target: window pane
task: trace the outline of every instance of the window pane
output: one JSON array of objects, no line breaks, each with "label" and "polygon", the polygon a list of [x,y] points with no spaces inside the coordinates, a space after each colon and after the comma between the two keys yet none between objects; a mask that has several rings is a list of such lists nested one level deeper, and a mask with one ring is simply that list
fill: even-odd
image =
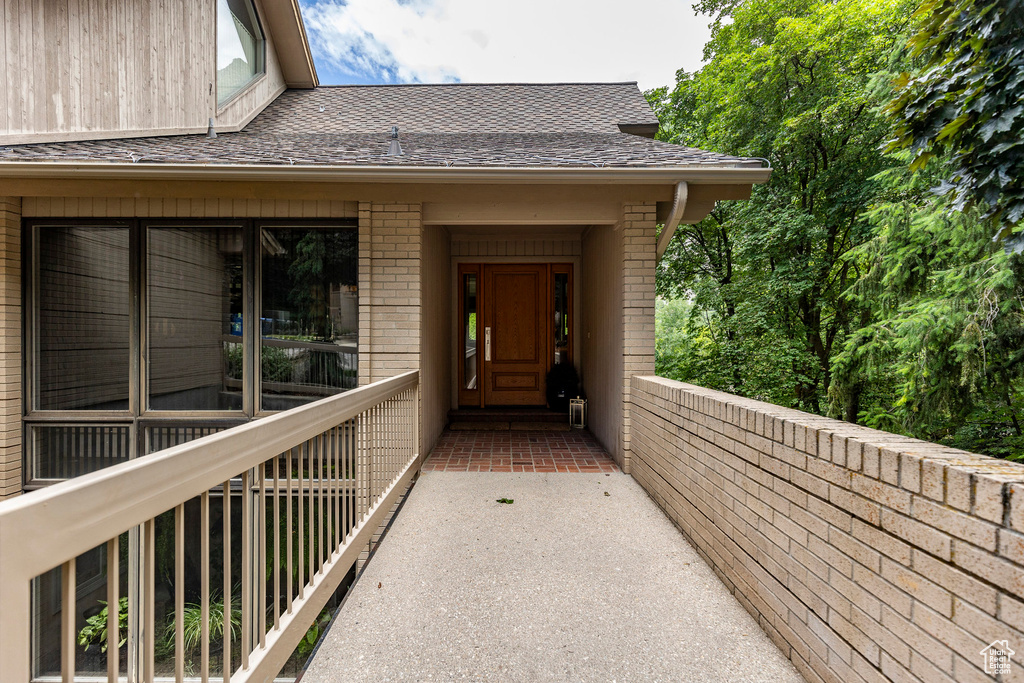
[{"label": "window pane", "polygon": [[251,0],[217,0],[217,79],[218,105],[223,104],[264,70],[264,39]]},{"label": "window pane", "polygon": [[283,410],[357,386],[358,310],[357,269],[358,249],[357,230],[353,228],[275,228],[261,229],[262,261],[261,367],[262,385],[261,407],[266,410]]},{"label": "window pane", "polygon": [[571,322],[569,318],[569,298],[570,294],[568,285],[569,277],[567,273],[555,273],[554,278],[554,363],[556,364],[569,361],[569,333]]},{"label": "window pane", "polygon": [[30,446],[33,465],[31,469],[33,479],[65,479],[89,473],[128,460],[130,451],[130,428],[123,425],[46,425],[30,427]]},{"label": "window pane", "polygon": [[36,408],[47,410],[93,409],[98,410],[128,410],[130,337],[129,320],[129,232],[127,228],[97,227],[46,226],[36,228],[37,320]]},{"label": "window pane", "polygon": [[198,227],[194,228],[150,228],[148,232],[148,284],[149,408],[155,410],[242,410],[242,229],[237,227]]},{"label": "window pane", "polygon": [[464,367],[463,371],[464,389],[473,390],[477,389],[477,274],[464,274],[463,293],[463,307]]}]

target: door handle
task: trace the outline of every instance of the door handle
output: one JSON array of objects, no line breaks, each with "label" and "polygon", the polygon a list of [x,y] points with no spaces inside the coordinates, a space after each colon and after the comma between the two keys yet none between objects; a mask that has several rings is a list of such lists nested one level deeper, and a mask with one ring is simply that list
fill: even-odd
[{"label": "door handle", "polygon": [[491,327],[485,327],[484,343],[485,349],[485,356],[484,360],[488,362],[491,361]]}]

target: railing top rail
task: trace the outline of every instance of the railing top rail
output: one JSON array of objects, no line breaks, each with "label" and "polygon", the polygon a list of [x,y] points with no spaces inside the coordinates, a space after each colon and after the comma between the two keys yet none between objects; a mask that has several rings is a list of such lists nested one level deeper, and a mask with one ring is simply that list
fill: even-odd
[{"label": "railing top rail", "polygon": [[33,578],[170,509],[311,438],[418,384],[419,371],[410,371],[344,393],[94,472],[0,503],[0,573],[4,581]]}]

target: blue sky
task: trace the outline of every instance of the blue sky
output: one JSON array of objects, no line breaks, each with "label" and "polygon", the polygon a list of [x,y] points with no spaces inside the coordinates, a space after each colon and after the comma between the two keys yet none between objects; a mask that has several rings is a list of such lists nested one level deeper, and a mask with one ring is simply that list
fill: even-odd
[{"label": "blue sky", "polygon": [[513,3],[490,0],[300,0],[321,84],[453,82],[638,81],[642,89],[672,84],[677,68],[695,69],[700,67],[702,48],[708,37],[708,17],[694,15],[690,0],[517,0]]}]

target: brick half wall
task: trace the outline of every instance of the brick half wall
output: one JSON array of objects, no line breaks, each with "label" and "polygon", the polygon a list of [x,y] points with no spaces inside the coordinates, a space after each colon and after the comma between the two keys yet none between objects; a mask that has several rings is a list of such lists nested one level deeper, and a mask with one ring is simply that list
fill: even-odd
[{"label": "brick half wall", "polygon": [[[676,524],[742,604],[809,681],[929,681],[1024,680],[1024,466],[656,377],[633,377],[630,393],[632,474]],[[1001,678],[985,675],[982,649],[1004,639],[1014,652],[1011,672]]]}]

